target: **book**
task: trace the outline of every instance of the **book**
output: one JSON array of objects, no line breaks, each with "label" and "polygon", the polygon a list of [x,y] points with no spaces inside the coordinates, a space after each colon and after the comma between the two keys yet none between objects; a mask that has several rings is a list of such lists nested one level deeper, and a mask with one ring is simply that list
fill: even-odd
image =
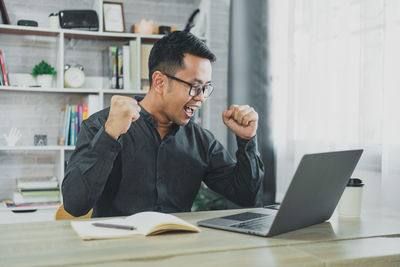
[{"label": "book", "polygon": [[101,105],[101,101],[104,101],[102,100],[101,100],[103,96],[100,97],[100,95],[93,94],[89,94],[87,97],[87,101],[88,111],[87,116],[90,116],[96,112],[102,109],[104,107],[102,106]]},{"label": "book", "polygon": [[49,195],[54,196],[59,196],[60,194],[60,193],[59,189],[40,189],[36,190],[20,190],[20,194],[25,197],[26,196],[45,196]]},{"label": "book", "polygon": [[70,140],[69,145],[74,146],[75,146],[77,140],[78,130],[78,105],[70,105],[71,107],[71,115],[70,124],[71,122],[70,129],[70,136],[69,134]]},{"label": "book", "polygon": [[5,62],[5,58],[3,54],[3,50],[1,48],[0,51],[0,66],[2,70],[3,85],[8,86],[9,86],[8,76],[6,70]]},{"label": "book", "polygon": [[117,47],[117,89],[122,89],[124,88],[123,79],[124,74],[123,65],[124,65],[123,58],[123,48],[121,47]]},{"label": "book", "polygon": [[38,203],[36,204],[45,203],[59,203],[60,199],[59,194],[55,194],[46,195],[48,194],[42,195],[23,195],[22,193],[18,192],[13,192],[13,196],[12,200],[16,205],[31,204]]},{"label": "book", "polygon": [[[71,225],[76,232],[83,240],[106,239],[126,238],[138,235],[149,236],[171,231],[177,231],[200,232],[199,228],[173,215],[157,212],[147,211],[134,214],[123,219],[117,218],[101,220],[79,221],[71,221]],[[93,223],[109,224],[114,225],[127,226],[136,228],[135,230],[131,230],[101,227],[93,225]]]},{"label": "book", "polygon": [[123,89],[133,89],[129,87],[132,85],[130,83],[130,47],[127,45],[123,45],[122,50],[123,48],[123,67],[122,65],[123,71]]},{"label": "book", "polygon": [[4,86],[5,85],[4,82],[3,74],[1,66],[0,67],[0,86]]},{"label": "book", "polygon": [[78,127],[77,129],[78,135],[81,127],[81,125],[83,118],[83,105],[79,104],[81,105],[78,105]]},{"label": "book", "polygon": [[138,53],[138,49],[137,40],[130,40],[129,43],[130,53],[129,51],[130,61],[130,89],[137,90],[139,87],[138,82],[139,78],[138,69],[139,69],[138,64],[139,66],[138,60],[138,56],[137,58]]},{"label": "book", "polygon": [[2,54],[4,63],[6,72],[4,73],[6,74],[3,74],[7,80],[8,82],[8,86],[11,86],[9,75],[9,71],[7,71],[8,69],[7,65],[6,54],[4,50],[3,49]]},{"label": "book", "polygon": [[115,46],[109,46],[107,52],[108,50],[108,72],[109,82],[110,84],[109,85],[111,89],[116,89],[117,87],[117,47]]},{"label": "book", "polygon": [[56,176],[51,176],[53,177],[30,177],[18,178],[16,181],[17,189],[20,190],[38,190],[42,189],[51,190],[58,190],[58,186],[59,184],[58,180]]},{"label": "book", "polygon": [[67,115],[68,109],[68,107],[63,107],[61,110],[60,116],[59,127],[59,131],[57,139],[57,144],[62,146],[67,145],[66,142],[66,135],[65,131],[66,125],[68,118],[68,113]]},{"label": "book", "polygon": [[84,120],[88,118],[88,106],[86,103],[84,106],[83,104],[83,109],[82,120]]},{"label": "book", "polygon": [[27,209],[32,210],[32,209],[48,207],[50,208],[54,207],[58,207],[60,204],[59,202],[55,202],[39,203],[31,203],[15,204],[12,200],[6,199],[2,201],[4,202],[6,208],[14,209],[19,208],[23,209]]},{"label": "book", "polygon": [[141,89],[144,90],[149,90],[150,87],[149,82],[149,76],[148,61],[153,44],[142,44],[141,47],[141,67],[140,71],[141,75]]},{"label": "book", "polygon": [[70,144],[70,132],[71,112],[72,108],[71,105],[67,105],[66,108],[67,108],[66,112],[65,129],[65,146],[71,145]]},{"label": "book", "polygon": [[75,116],[74,119],[74,125],[75,123],[74,132],[75,130],[74,135],[74,145],[76,145],[78,135],[79,131],[79,105],[75,104],[77,105],[73,105],[74,111],[75,109],[74,116]]}]

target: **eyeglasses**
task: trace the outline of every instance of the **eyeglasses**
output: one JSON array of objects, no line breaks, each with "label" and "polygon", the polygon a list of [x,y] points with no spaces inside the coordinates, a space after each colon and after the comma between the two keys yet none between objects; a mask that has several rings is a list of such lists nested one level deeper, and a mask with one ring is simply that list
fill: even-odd
[{"label": "eyeglasses", "polygon": [[169,78],[186,84],[190,86],[189,95],[193,97],[198,96],[202,91],[204,99],[205,98],[208,98],[212,93],[214,89],[214,87],[210,84],[203,85],[198,83],[190,83],[185,81],[178,78],[165,73],[162,74],[166,75]]}]

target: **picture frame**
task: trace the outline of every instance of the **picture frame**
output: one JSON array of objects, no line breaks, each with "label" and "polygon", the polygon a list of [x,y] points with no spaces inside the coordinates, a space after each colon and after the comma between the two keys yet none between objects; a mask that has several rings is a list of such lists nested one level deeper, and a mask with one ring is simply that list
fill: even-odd
[{"label": "picture frame", "polygon": [[47,135],[41,134],[35,134],[34,137],[34,146],[47,146]]},{"label": "picture frame", "polygon": [[103,4],[103,30],[106,32],[125,32],[125,22],[123,4],[122,2],[112,2],[104,1]]},{"label": "picture frame", "polygon": [[0,13],[1,23],[4,24],[11,24],[10,21],[6,8],[4,1],[5,0],[0,0]]}]

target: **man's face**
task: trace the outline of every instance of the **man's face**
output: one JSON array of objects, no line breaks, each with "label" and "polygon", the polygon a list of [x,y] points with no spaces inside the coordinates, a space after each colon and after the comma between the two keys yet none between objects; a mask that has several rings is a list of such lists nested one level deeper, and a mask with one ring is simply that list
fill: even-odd
[{"label": "man's face", "polygon": [[[194,115],[195,111],[201,107],[205,100],[202,93],[193,97],[189,95],[190,85],[169,78],[169,86],[164,98],[165,103],[163,112],[169,121],[171,121],[179,125],[186,125]],[[184,59],[184,68],[178,71],[174,74],[170,74],[181,80],[191,83],[195,83],[204,85],[211,83],[211,74],[212,70],[211,63],[208,59],[202,58],[189,54],[185,54]]]}]

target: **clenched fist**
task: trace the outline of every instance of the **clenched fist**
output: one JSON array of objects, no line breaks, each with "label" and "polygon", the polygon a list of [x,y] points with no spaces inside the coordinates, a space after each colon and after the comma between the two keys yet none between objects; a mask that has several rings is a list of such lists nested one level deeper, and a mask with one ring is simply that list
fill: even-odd
[{"label": "clenched fist", "polygon": [[225,125],[236,135],[244,139],[250,139],[256,135],[256,131],[258,126],[258,113],[251,107],[247,105],[240,106],[236,105],[231,105],[229,110],[224,110],[222,114],[222,118]]},{"label": "clenched fist", "polygon": [[139,113],[141,109],[136,100],[130,97],[115,95],[111,99],[110,111],[106,122],[104,127],[106,132],[115,139],[118,139],[120,135],[126,133],[130,127],[131,123],[135,121],[140,117]]}]

